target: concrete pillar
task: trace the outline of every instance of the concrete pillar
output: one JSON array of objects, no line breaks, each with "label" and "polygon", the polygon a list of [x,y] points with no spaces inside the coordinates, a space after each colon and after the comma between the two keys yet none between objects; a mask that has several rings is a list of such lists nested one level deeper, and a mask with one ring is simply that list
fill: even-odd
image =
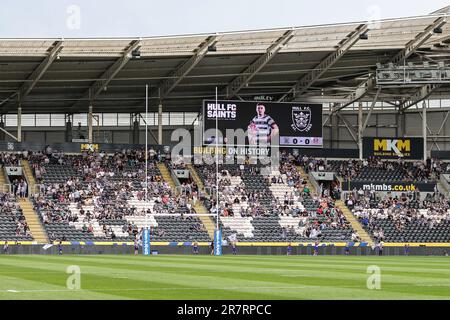
[{"label": "concrete pillar", "polygon": [[331,148],[334,149],[338,149],[339,147],[339,141],[338,143],[339,135],[339,125],[338,127],[339,121],[338,117],[335,112],[330,116],[331,128],[331,141],[332,139]]},{"label": "concrete pillar", "polygon": [[404,112],[400,112],[398,115],[397,120],[398,118],[397,125],[398,125],[397,132],[397,136],[402,137],[404,137],[406,134],[406,115]]},{"label": "concrete pillar", "polygon": [[20,102],[19,101],[19,105],[17,113],[17,134],[18,142],[22,142],[22,122],[21,124],[22,117],[21,119],[22,114],[22,110]]},{"label": "concrete pillar", "polygon": [[162,145],[162,111],[163,106],[161,100],[158,107],[158,144],[161,145]]},{"label": "concrete pillar", "polygon": [[139,144],[139,123],[138,118],[135,118],[134,123],[133,121],[132,138],[132,143],[135,144]]},{"label": "concrete pillar", "polygon": [[426,113],[427,106],[426,101],[423,101],[422,108],[423,106],[423,120],[422,127],[424,143],[424,148],[423,153],[424,153],[423,157],[425,162],[427,158],[427,117],[426,119],[427,111]]},{"label": "concrete pillar", "polygon": [[69,118],[67,122],[66,121],[65,132],[65,141],[68,142],[72,142],[73,137],[72,134],[72,123]]},{"label": "concrete pillar", "polygon": [[[5,123],[3,117],[4,116],[0,116],[0,128],[5,129]],[[0,141],[5,141],[6,136],[4,132],[2,131],[0,131]]]},{"label": "concrete pillar", "polygon": [[92,104],[89,105],[88,120],[88,141],[89,143],[93,143],[93,115],[92,117],[93,108]]}]

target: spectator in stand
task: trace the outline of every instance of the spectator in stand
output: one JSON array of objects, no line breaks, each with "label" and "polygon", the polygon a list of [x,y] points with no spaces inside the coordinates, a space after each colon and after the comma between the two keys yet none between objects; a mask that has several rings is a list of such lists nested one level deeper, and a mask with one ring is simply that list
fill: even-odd
[{"label": "spectator in stand", "polygon": [[420,202],[406,193],[399,196],[394,196],[391,194],[373,197],[370,192],[366,191],[359,195],[357,201],[352,194],[347,195],[347,204],[355,200],[355,205],[351,208],[353,213],[369,231],[371,231],[376,241],[384,241],[385,237],[384,230],[376,223],[380,219],[388,219],[393,221],[397,232],[401,233],[406,224],[414,222],[420,225],[426,225],[431,229],[435,226],[445,221],[450,221],[450,206],[445,195],[439,193],[429,194]]}]

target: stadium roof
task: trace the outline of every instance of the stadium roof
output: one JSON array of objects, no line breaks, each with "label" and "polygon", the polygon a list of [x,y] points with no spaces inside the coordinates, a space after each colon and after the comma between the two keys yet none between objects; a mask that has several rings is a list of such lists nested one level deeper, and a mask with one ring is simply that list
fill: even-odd
[{"label": "stadium roof", "polygon": [[401,65],[405,62],[442,61],[447,65],[450,59],[450,24],[446,23],[449,8],[444,8],[430,15],[376,21],[262,30],[191,35],[137,38],[81,39],[0,39],[0,113],[16,113],[19,100],[24,113],[69,113],[86,112],[91,100],[95,112],[143,112],[145,103],[145,84],[150,86],[150,109],[154,111],[161,97],[164,111],[200,111],[202,99],[214,98],[216,85],[219,91],[219,98],[250,99],[260,96],[268,96],[275,101],[315,101],[337,103],[336,107],[344,107],[357,99],[371,101],[378,91],[378,100],[399,103],[409,97],[411,101],[429,96],[441,97],[450,96],[450,87],[444,86],[383,88],[379,92],[372,79],[377,63],[394,62]]}]

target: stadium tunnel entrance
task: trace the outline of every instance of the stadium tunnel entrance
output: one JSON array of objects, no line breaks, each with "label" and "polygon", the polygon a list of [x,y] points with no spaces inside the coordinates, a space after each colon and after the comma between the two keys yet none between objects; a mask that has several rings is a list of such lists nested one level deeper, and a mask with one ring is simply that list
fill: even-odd
[{"label": "stadium tunnel entrance", "polygon": [[318,192],[322,196],[330,196],[336,200],[341,198],[341,183],[333,172],[328,172],[324,171],[324,167],[320,168],[319,167],[319,171],[314,171],[310,172],[310,180],[315,186]]},{"label": "stadium tunnel entrance", "polygon": [[9,192],[21,197],[28,197],[28,183],[24,174],[22,166],[10,166],[6,166],[2,168],[2,175],[4,175],[5,183],[2,192]]}]

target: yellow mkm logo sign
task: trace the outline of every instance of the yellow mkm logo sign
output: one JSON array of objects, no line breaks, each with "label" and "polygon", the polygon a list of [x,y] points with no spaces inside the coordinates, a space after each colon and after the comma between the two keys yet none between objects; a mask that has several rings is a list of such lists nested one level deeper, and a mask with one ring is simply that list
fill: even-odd
[{"label": "yellow mkm logo sign", "polygon": [[89,151],[94,152],[98,151],[99,147],[99,145],[97,144],[81,144],[81,149],[82,153],[84,151]]},{"label": "yellow mkm logo sign", "polygon": [[398,156],[402,156],[409,155],[411,148],[411,139],[374,139],[374,155],[394,155],[394,152]]}]

